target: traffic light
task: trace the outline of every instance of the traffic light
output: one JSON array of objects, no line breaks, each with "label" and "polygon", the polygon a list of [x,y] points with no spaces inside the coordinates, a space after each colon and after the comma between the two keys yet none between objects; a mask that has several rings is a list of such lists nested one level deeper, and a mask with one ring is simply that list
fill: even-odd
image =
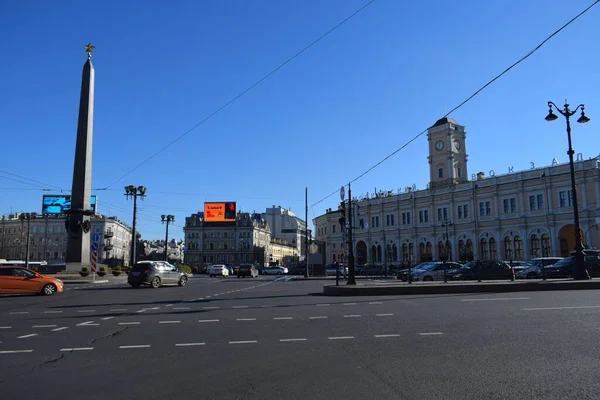
[{"label": "traffic light", "polygon": [[340,209],[339,210],[341,213],[341,217],[339,218],[339,222],[342,229],[343,230],[346,224],[346,210],[345,203],[343,200],[340,205]]}]

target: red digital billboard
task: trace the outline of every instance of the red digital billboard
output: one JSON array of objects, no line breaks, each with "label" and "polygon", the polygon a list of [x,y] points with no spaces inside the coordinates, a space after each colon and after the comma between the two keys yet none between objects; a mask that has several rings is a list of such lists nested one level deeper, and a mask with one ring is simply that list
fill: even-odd
[{"label": "red digital billboard", "polygon": [[204,204],[204,222],[236,222],[236,202],[208,202]]}]

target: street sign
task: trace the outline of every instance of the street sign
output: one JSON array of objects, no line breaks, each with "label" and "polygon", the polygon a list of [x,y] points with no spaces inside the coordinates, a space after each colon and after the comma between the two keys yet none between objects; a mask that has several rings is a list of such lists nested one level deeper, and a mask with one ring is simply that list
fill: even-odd
[{"label": "street sign", "polygon": [[91,250],[94,251],[94,252],[98,250],[98,242],[93,242],[91,245]]},{"label": "street sign", "polygon": [[340,197],[343,202],[345,198],[345,187],[343,186],[341,186],[340,193]]},{"label": "street sign", "polygon": [[100,239],[98,234],[96,233],[95,232],[92,236],[92,242],[99,242],[99,238]]}]

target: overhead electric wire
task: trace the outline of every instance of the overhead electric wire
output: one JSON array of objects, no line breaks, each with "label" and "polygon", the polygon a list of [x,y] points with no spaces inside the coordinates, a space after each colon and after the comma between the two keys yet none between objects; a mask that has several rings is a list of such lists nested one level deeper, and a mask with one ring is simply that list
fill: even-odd
[{"label": "overhead electric wire", "polygon": [[213,112],[162,148],[117,179],[105,187],[107,189],[145,164],[183,138],[198,127],[203,124],[226,108],[274,74],[324,38],[372,4],[376,0],[370,0],[365,4],[326,32],[282,63],[244,90]]},{"label": "overhead electric wire", "polygon": [[[513,68],[528,58],[552,38],[588,11],[600,1],[600,0],[596,0],[589,6],[574,17],[545,39],[532,50],[492,79],[447,113],[442,118],[447,117],[467,103],[486,88]],[[358,180],[364,176],[396,154],[418,138],[427,132],[428,128],[426,128],[401,146],[368,169],[357,177],[349,181],[349,184]],[[310,206],[314,206],[324,201],[339,192],[339,189],[337,189],[320,200]]]}]

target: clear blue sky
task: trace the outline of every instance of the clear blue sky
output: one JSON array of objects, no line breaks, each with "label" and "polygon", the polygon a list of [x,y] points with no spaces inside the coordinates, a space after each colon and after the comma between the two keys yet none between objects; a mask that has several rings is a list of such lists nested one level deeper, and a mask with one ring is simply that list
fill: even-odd
[{"label": "clear blue sky", "polygon": [[[23,1],[4,2],[0,14],[0,129],[2,140],[0,171],[0,215],[18,211],[41,211],[41,199],[45,188],[70,190],[71,184],[82,66],[86,58],[83,46],[89,42],[97,46],[92,56],[96,71],[93,167],[93,189],[99,200],[98,211],[131,223],[132,201],[125,198],[123,187],[130,184],[147,186],[149,196],[139,205],[139,228],[145,240],[164,237],[160,214],[175,214],[174,238],[183,238],[184,217],[201,210],[205,201],[238,201],[238,210],[262,212],[273,204],[292,209],[304,218],[304,187],[309,187],[309,220],[340,202],[337,194],[314,206],[317,202],[357,176],[415,136],[593,2],[589,0],[554,1],[518,0],[495,2],[426,0],[416,2],[378,0],[214,117],[121,180],[117,180],[366,3],[368,0],[305,0],[101,1]],[[566,163],[567,140],[563,118],[553,124],[545,123],[546,101],[584,103],[591,122],[585,127],[573,126],[574,149],[586,158],[598,155],[600,147],[600,53],[596,50],[600,39],[600,5],[596,6],[451,116],[467,128],[468,173],[528,169],[531,161],[539,166],[549,165],[554,157]],[[424,135],[352,185],[353,195],[414,185],[423,189],[428,182],[427,141]],[[6,173],[40,181],[41,185]]]}]

